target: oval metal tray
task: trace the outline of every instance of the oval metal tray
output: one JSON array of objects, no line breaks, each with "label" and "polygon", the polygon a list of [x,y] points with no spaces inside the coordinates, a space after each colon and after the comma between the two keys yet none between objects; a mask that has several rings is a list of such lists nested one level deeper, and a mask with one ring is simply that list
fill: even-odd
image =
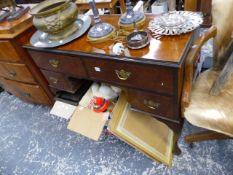
[{"label": "oval metal tray", "polygon": [[79,26],[79,30],[73,34],[66,38],[61,40],[53,41],[49,40],[48,38],[48,34],[44,32],[40,31],[39,30],[34,33],[30,40],[30,42],[34,47],[47,48],[51,48],[63,45],[72,41],[78,38],[84,34],[87,31],[91,24],[91,20],[90,16],[86,15],[79,15],[75,23]]}]

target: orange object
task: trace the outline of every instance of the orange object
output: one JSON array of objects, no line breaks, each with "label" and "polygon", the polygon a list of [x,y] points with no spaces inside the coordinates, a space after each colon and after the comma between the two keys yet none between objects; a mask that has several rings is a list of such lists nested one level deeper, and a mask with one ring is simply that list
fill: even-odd
[{"label": "orange object", "polygon": [[105,112],[108,108],[108,101],[106,99],[99,97],[94,97],[95,99],[94,98],[94,103],[93,110],[96,112]]}]

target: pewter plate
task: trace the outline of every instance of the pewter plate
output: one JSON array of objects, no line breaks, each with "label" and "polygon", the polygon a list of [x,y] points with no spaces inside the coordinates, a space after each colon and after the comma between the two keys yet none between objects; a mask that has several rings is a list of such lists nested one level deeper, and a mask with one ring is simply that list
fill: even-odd
[{"label": "pewter plate", "polygon": [[148,29],[153,33],[155,34],[166,35],[178,35],[192,31],[198,27],[203,23],[203,17],[201,13],[199,13],[188,11],[170,11],[170,12],[162,14],[162,15],[156,17],[152,20],[149,23]]},{"label": "pewter plate", "polygon": [[63,45],[72,41],[78,38],[84,34],[87,31],[91,24],[91,20],[90,16],[86,15],[78,15],[78,17],[76,21],[74,22],[79,26],[79,30],[73,34],[66,38],[62,40],[54,41],[49,40],[48,38],[48,34],[44,32],[38,30],[38,31],[34,33],[30,40],[30,43],[35,47],[47,48],[51,48]]}]

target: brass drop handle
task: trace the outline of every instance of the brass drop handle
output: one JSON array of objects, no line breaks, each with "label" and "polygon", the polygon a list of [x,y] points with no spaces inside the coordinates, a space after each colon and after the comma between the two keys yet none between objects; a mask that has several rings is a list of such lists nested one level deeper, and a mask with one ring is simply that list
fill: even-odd
[{"label": "brass drop handle", "polygon": [[130,77],[131,73],[132,72],[128,72],[122,69],[120,70],[115,70],[115,72],[117,76],[120,80],[126,80]]},{"label": "brass drop handle", "polygon": [[9,74],[11,77],[15,77],[17,75],[15,70],[11,70],[10,69]]},{"label": "brass drop handle", "polygon": [[59,61],[55,59],[51,59],[50,58],[49,63],[52,67],[57,68],[59,65]]},{"label": "brass drop handle", "polygon": [[58,81],[59,80],[53,77],[49,77],[49,78],[52,82],[53,84],[57,84]]},{"label": "brass drop handle", "polygon": [[29,93],[23,92],[23,96],[27,97],[31,97],[31,94]]},{"label": "brass drop handle", "polygon": [[155,102],[151,100],[144,100],[144,105],[149,108],[155,110],[159,108],[160,104],[160,103]]}]

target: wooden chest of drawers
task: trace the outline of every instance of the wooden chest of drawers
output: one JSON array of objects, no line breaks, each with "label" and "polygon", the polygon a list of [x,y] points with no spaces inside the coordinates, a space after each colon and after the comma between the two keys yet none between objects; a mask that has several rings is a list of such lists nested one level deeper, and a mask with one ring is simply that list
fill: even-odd
[{"label": "wooden chest of drawers", "polygon": [[53,97],[44,78],[39,70],[26,51],[26,50],[21,47],[21,41],[27,38],[27,34],[29,34],[32,28],[31,18],[29,15],[25,15],[20,19],[11,23],[7,22],[0,23],[0,83],[3,88],[7,91],[15,95],[21,99],[28,102],[33,103],[37,103],[47,105],[52,105],[53,101]]}]

